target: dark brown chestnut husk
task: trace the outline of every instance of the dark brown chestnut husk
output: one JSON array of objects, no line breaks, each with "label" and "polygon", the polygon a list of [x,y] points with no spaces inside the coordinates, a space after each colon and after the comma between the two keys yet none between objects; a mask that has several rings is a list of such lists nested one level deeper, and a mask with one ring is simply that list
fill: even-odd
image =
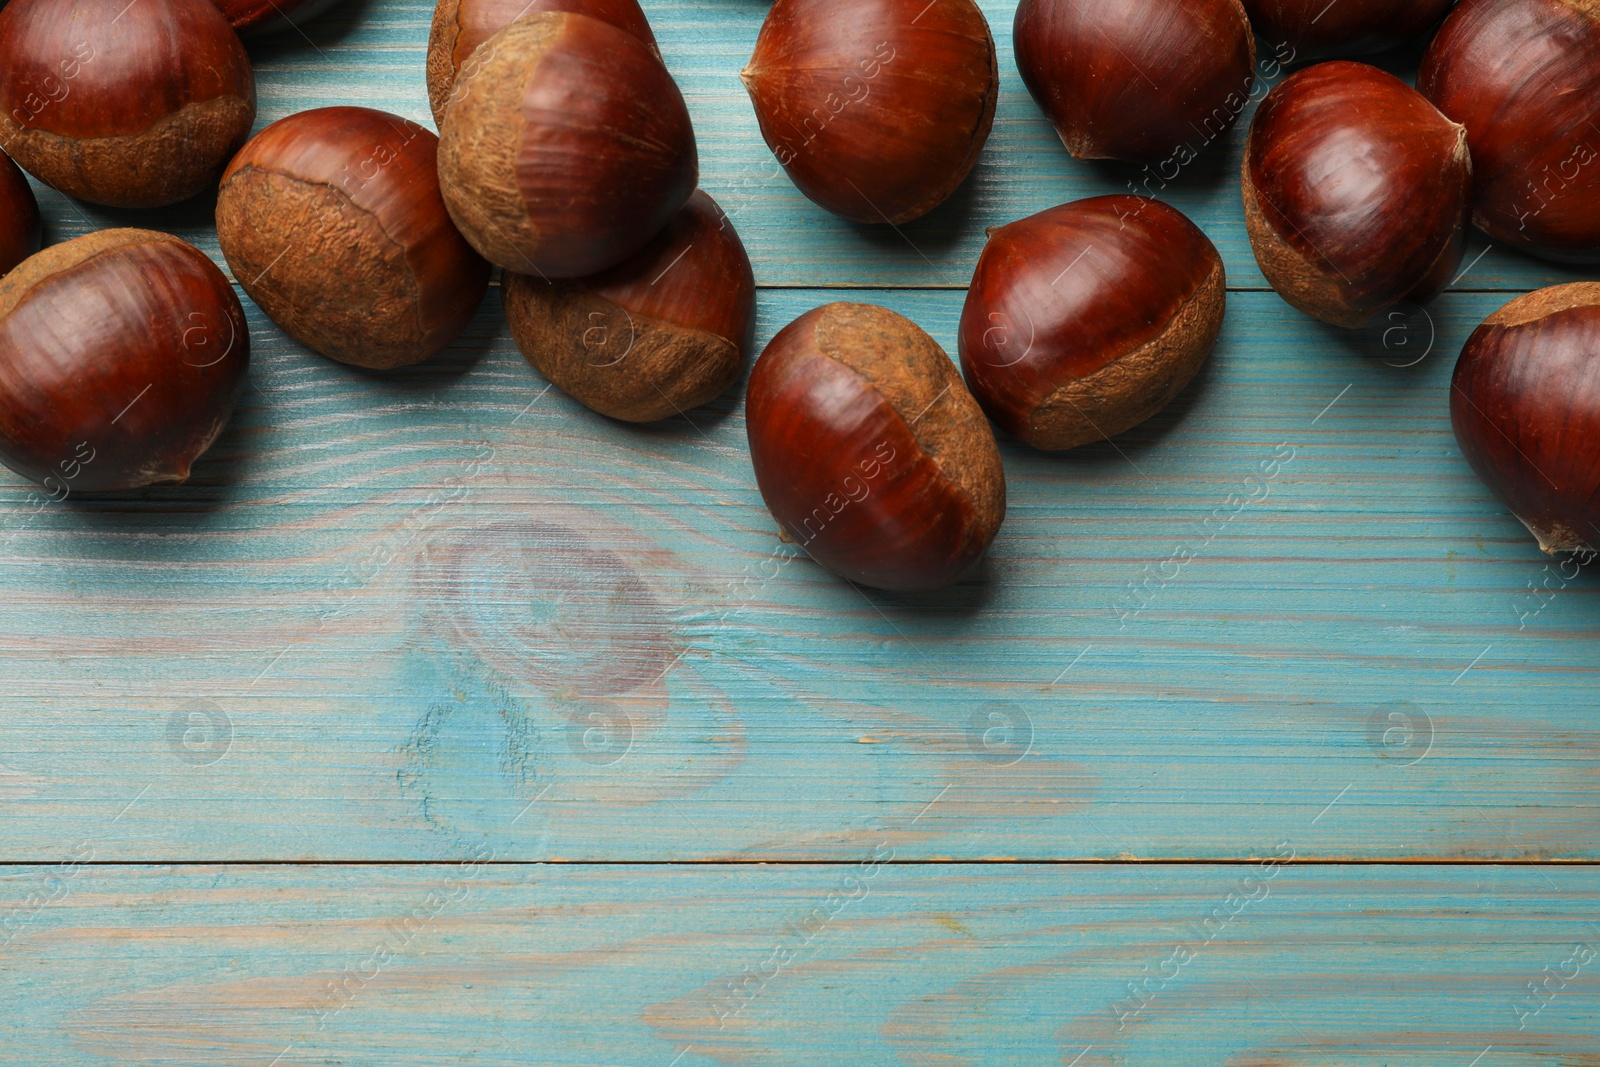
[{"label": "dark brown chestnut husk", "polygon": [[691,121],[680,91],[654,51],[636,36],[605,22],[579,14],[543,12],[518,19],[486,41],[469,58],[473,76],[459,80],[446,112],[439,152],[439,179],[447,208],[468,241],[491,262],[508,270],[554,278],[580,277],[613,267],[638,251],[682,208],[698,183],[698,157]]},{"label": "dark brown chestnut husk", "polygon": [[684,413],[721,395],[736,380],[753,343],[756,285],[748,256],[730,221],[711,197],[698,190],[678,215],[646,248],[615,268],[580,280],[551,281],[508,272],[503,279],[503,299],[513,338],[529,363],[564,392],[596,412],[625,421],[648,422]]},{"label": "dark brown chestnut husk", "polygon": [[36,198],[22,172],[8,156],[0,151],[0,277],[38,250],[41,237],[41,218]]},{"label": "dark brown chestnut husk", "polygon": [[250,62],[236,34],[210,0],[13,0],[0,13],[0,141],[20,166],[43,182],[71,196],[112,207],[150,208],[189,199],[214,184],[227,161],[247,137],[255,116],[255,87]]},{"label": "dark brown chestnut husk", "polygon": [[0,280],[0,463],[57,493],[128,489],[187,480],[192,462],[209,448],[223,429],[246,380],[250,340],[240,303],[226,277],[202,252],[174,237],[137,228],[99,231],[44,249]]},{"label": "dark brown chestnut husk", "polygon": [[1390,49],[1424,33],[1438,24],[1456,0],[1274,0],[1243,0],[1255,30],[1267,41],[1288,46],[1299,59],[1347,58]]},{"label": "dark brown chestnut husk", "polygon": [[963,182],[977,162],[991,130],[999,93],[997,53],[987,21],[973,0],[776,0],[763,25],[752,57],[742,76],[765,140],[795,184],[812,202],[856,222],[900,224],[919,218],[946,200]]},{"label": "dark brown chestnut husk", "polygon": [[370,108],[332,107],[298,113],[270,125],[250,141],[230,163],[220,186],[216,215],[219,244],[236,278],[261,308],[291,336],[335,361],[384,370],[421,362],[447,347],[468,324],[487,290],[491,268],[460,235],[445,208],[438,185],[436,135],[414,122]]},{"label": "dark brown chestnut husk", "polygon": [[1600,261],[1600,4],[1594,0],[1462,0],[1429,45],[1418,79],[1418,89],[1451,119],[1465,125],[1474,167],[1473,222],[1493,240],[1555,261],[1580,262]]},{"label": "dark brown chestnut husk", "polygon": [[1016,11],[1013,30],[1017,66],[1027,87],[1073,157],[1141,162],[1167,159],[1180,152],[1197,152],[1232,127],[1248,103],[1254,79],[1255,43],[1241,0],[1022,0]]},{"label": "dark brown chestnut husk", "polygon": [[212,0],[241,38],[252,39],[297,29],[305,23],[332,8],[339,0]]},{"label": "dark brown chestnut husk", "polygon": [[1212,242],[1182,213],[1158,201],[1140,196],[1110,195],[1064,204],[994,230],[979,259],[960,321],[959,352],[967,384],[986,414],[1003,429],[1041,450],[1060,450],[1114,437],[1160,411],[1194,378],[1215,344],[1224,319],[1226,280],[1223,262]]},{"label": "dark brown chestnut husk", "polygon": [[541,12],[570,12],[600,19],[632,34],[658,52],[656,41],[647,19],[636,0],[438,0],[431,28],[427,57],[427,81],[430,104],[437,125],[442,129],[444,113],[462,66],[479,46],[517,18]]},{"label": "dark brown chestnut husk", "polygon": [[890,590],[929,590],[955,583],[975,565],[997,533],[1005,514],[1005,479],[992,431],[949,358],[932,338],[905,317],[872,304],[832,303],[803,314],[772,339],[752,370],[747,398],[747,429],[755,473],[762,496],[786,537],[799,543],[819,564],[853,582]]},{"label": "dark brown chestnut husk", "polygon": [[1515,299],[1486,320],[1469,338],[1455,367],[1451,392],[1451,417],[1456,439],[1471,467],[1496,496],[1526,525],[1546,553],[1600,552],[1600,283],[1581,282],[1544,289]]},{"label": "dark brown chestnut husk", "polygon": [[1401,302],[1425,303],[1451,282],[1463,254],[1472,172],[1465,131],[1398,78],[1362,63],[1335,60],[1298,71],[1272,90],[1260,106],[1250,127],[1242,169],[1242,193],[1248,232],[1257,262],[1271,285],[1289,304],[1323,322],[1350,328],[1359,328]]}]

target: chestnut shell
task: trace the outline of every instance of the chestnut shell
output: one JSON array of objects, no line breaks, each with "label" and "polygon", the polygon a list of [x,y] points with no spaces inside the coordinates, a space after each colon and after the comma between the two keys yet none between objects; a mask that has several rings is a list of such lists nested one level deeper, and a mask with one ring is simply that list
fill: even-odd
[{"label": "chestnut shell", "polygon": [[898,224],[917,219],[943,202],[961,185],[976,163],[991,131],[999,93],[998,60],[988,23],[974,0],[776,0],[764,22],[749,64],[742,75],[765,140],[796,185],[807,197],[830,211],[857,222]]},{"label": "chestnut shell", "polygon": [[1495,241],[1558,261],[1589,262],[1600,260],[1600,3],[1595,0],[1463,0],[1442,26],[1425,55],[1417,88],[1451,119],[1465,125],[1475,172],[1473,222]]},{"label": "chestnut shell", "polygon": [[47,247],[0,280],[0,461],[20,475],[57,491],[102,491],[186,480],[192,463],[219,435],[246,380],[250,342],[242,308],[228,279],[202,252],[174,237],[145,230],[113,228]]},{"label": "chestnut shell", "polygon": [[23,173],[9,157],[0,151],[0,277],[38,250],[41,237],[41,219],[37,201]]},{"label": "chestnut shell", "polygon": [[1457,440],[1471,467],[1498,498],[1530,529],[1546,553],[1600,551],[1600,283],[1581,282],[1544,289],[1515,299],[1486,320],[1467,340],[1453,374],[1450,415]]},{"label": "chestnut shell", "polygon": [[1162,410],[1198,373],[1220,333],[1226,301],[1226,271],[1214,244],[1182,213],[1158,201],[1128,194],[1086,199],[1053,208],[994,230],[978,262],[960,321],[960,362],[974,397],[994,423],[1038,449],[1061,450],[1116,436]]},{"label": "chestnut shell", "polygon": [[256,303],[291,336],[333,360],[369,368],[385,369],[422,362],[450,344],[468,324],[487,290],[490,268],[457,231],[446,210],[437,184],[437,136],[418,124],[372,108],[334,107],[304,111],[273,123],[244,146],[223,175],[216,211],[219,244],[235,276]]},{"label": "chestnut shell", "polygon": [[255,115],[255,90],[250,62],[236,34],[210,0],[81,0],[13,0],[0,11],[0,142],[22,167],[47,184],[71,196],[108,206],[140,208],[169,204],[195,196],[214,183],[229,158],[249,134]]},{"label": "chestnut shell", "polygon": [[752,370],[747,399],[747,427],[754,469],[762,496],[783,531],[826,568],[850,580],[889,590],[927,590],[954,583],[976,563],[998,532],[1005,510],[1004,474],[992,431],[943,350],[915,324],[886,308],[836,302],[807,312],[775,335]]},{"label": "chestnut shell", "polygon": [[1243,0],[1255,29],[1265,41],[1290,45],[1296,58],[1303,60],[1337,56],[1350,58],[1394,47],[1433,28],[1446,14],[1455,0],[1337,0]]},{"label": "chestnut shell", "polygon": [[1275,290],[1295,308],[1331,324],[1355,329],[1402,301],[1428,301],[1450,283],[1463,255],[1472,170],[1464,131],[1398,78],[1365,64],[1337,60],[1300,70],[1273,89],[1259,107],[1248,134],[1242,169],[1242,191],[1248,232],[1258,264]]},{"label": "chestnut shell", "polygon": [[554,384],[592,410],[624,421],[647,422],[682,414],[721,395],[736,380],[753,343],[756,298],[754,277],[746,251],[731,223],[711,196],[699,191],[650,244],[616,268],[583,279],[552,281],[506,272],[502,293],[512,334],[527,361]]}]

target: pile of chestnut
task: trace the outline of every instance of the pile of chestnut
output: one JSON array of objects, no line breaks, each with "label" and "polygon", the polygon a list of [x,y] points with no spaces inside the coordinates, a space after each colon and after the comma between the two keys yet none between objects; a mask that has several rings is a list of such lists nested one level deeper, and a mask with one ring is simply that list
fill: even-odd
[{"label": "pile of chestnut", "polygon": [[[638,0],[437,0],[425,75],[438,135],[408,119],[354,106],[302,111],[256,133],[253,73],[238,34],[281,28],[325,5],[271,0],[14,0],[0,9],[0,144],[26,171],[69,196],[118,207],[157,207],[215,190],[218,242],[236,283],[288,334],[331,359],[379,371],[421,362],[453,343],[477,310],[497,266],[510,333],[529,362],[554,385],[601,415],[641,423],[688,412],[732,387],[752,352],[756,292],[750,262],[727,214],[702,190],[692,121]],[[1130,162],[1167,185],[1259,102],[1245,140],[1241,205],[1260,270],[1290,305],[1326,323],[1355,329],[1440,292],[1458,275],[1471,224],[1500,244],[1565,262],[1600,262],[1600,0],[1020,0],[1012,31],[1023,82],[1074,157]],[[775,335],[749,374],[746,419],[756,482],[783,535],[845,579],[885,589],[937,589],[968,574],[997,534],[1006,510],[1005,478],[992,424],[1039,450],[1063,450],[1114,437],[1158,413],[1197,375],[1223,327],[1227,277],[1215,246],[1187,217],[1136,190],[1064,204],[989,231],[959,324],[959,368],[918,325],[880,306],[836,302],[806,313]],[[244,381],[250,340],[232,284],[203,253],[172,237],[138,228],[101,231],[39,251],[39,211],[24,176],[0,155],[0,461],[46,486],[100,491],[179,481],[222,430]],[[742,78],[766,142],[797,187],[820,207],[857,222],[897,227],[931,212],[967,180],[991,132],[1001,83],[994,39],[975,0],[774,0]],[[1469,463],[1551,552],[1600,549],[1600,282],[1548,288],[1511,302],[1471,336],[1454,373],[1452,422]],[[1433,32],[1416,88],[1354,58]]]}]

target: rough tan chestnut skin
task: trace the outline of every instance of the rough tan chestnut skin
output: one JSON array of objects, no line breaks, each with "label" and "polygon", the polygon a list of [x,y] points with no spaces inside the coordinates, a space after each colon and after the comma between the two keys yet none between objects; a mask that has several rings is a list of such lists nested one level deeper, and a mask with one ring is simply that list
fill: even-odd
[{"label": "rough tan chestnut skin", "polygon": [[642,251],[615,268],[584,279],[553,282],[514,273],[504,274],[503,295],[511,332],[525,358],[551,382],[595,412],[626,421],[648,422],[684,413],[721,395],[735,381],[754,341],[755,283],[748,256],[730,221],[711,197],[698,190],[677,217]]},{"label": "rough tan chestnut skin", "polygon": [[22,167],[47,184],[74,197],[116,207],[143,208],[169,204],[195,196],[214,184],[224,165],[249,134],[255,115],[255,91],[250,62],[237,36],[210,0],[113,0],[13,0],[0,11],[0,142]]},{"label": "rough tan chestnut skin", "polygon": [[1192,380],[1213,348],[1224,319],[1226,281],[1222,259],[1209,239],[1180,212],[1151,198],[1112,194],[1052,208],[995,230],[979,259],[960,322],[960,362],[974,397],[996,424],[1040,450],[1063,450],[1116,436],[1160,411]]},{"label": "rough tan chestnut skin", "polygon": [[0,276],[4,275],[38,249],[41,235],[41,220],[36,198],[21,171],[4,153],[0,153]]},{"label": "rough tan chestnut skin", "polygon": [[202,252],[172,236],[143,230],[113,228],[46,248],[0,280],[0,462],[58,496],[186,481],[192,462],[209,448],[223,429],[247,377],[249,338],[241,306],[227,278]]},{"label": "rough tan chestnut skin", "polygon": [[445,117],[439,152],[440,184],[448,210],[467,240],[492,262],[507,270],[553,278],[581,277],[615,266],[645,246],[685,204],[698,182],[697,152],[688,110],[673,79],[649,46],[624,30],[581,14],[543,12],[519,19],[487,40],[469,59],[473,74],[459,80]]},{"label": "rough tan chestnut skin", "polygon": [[999,452],[987,420],[964,386],[955,366],[932,338],[905,317],[873,305],[833,303],[804,314],[774,337],[752,370],[747,399],[747,427],[754,469],[761,494],[787,539],[800,543],[818,563],[851,581],[889,590],[929,590],[953,584],[972,568],[995,537],[1005,514],[1005,483]]},{"label": "rough tan chestnut skin", "polygon": [[491,267],[458,233],[444,207],[437,181],[437,138],[422,126],[390,114],[366,108],[336,107],[301,112],[268,126],[240,151],[223,176],[216,209],[219,244],[236,278],[260,307],[294,338],[334,360],[375,370],[420,363],[449,345],[467,325],[487,290]]},{"label": "rough tan chestnut skin", "polygon": [[632,34],[658,52],[657,44],[646,17],[636,0],[438,0],[431,28],[427,60],[427,82],[431,108],[437,125],[442,128],[444,114],[461,67],[478,47],[516,18],[542,12],[570,12],[600,19]]},{"label": "rough tan chestnut skin", "polygon": [[981,10],[970,0],[776,0],[764,23],[743,78],[765,140],[798,188],[822,207],[856,222],[898,224],[917,219],[948,199],[975,166],[991,130],[1000,86],[994,40]]},{"label": "rough tan chestnut skin", "polygon": [[1429,30],[1443,18],[1455,0],[1337,0],[1243,0],[1253,25],[1266,42],[1289,45],[1297,59],[1347,58],[1392,48]]}]

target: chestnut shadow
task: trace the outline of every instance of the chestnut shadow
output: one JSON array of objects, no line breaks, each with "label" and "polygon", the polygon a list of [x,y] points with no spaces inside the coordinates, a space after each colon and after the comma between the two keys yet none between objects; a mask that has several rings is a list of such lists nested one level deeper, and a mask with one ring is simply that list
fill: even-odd
[{"label": "chestnut shadow", "polygon": [[[950,197],[929,213],[908,223],[897,224],[849,222],[850,226],[861,239],[881,251],[899,256],[907,252],[909,244],[913,255],[930,261],[940,282],[952,285],[968,283],[970,271],[965,267],[952,270],[948,265],[940,265],[941,258],[960,246],[970,231],[978,214],[980,168],[985,164],[981,161]],[[812,205],[816,211],[825,211],[819,206]]]},{"label": "chestnut shadow", "polygon": [[[857,584],[856,589],[891,620],[899,618],[934,619],[960,623],[974,618],[987,611],[1003,582],[998,573],[998,568],[987,553],[957,584],[942,589],[914,592],[880,590]],[[1006,529],[1003,523],[996,542],[1006,537]]]},{"label": "chestnut shadow", "polygon": [[213,185],[186,201],[153,209],[120,208],[95,204],[70,197],[34,180],[33,187],[43,215],[43,248],[68,239],[70,235],[56,222],[90,233],[113,228],[134,228],[166,232],[192,243],[215,239],[215,216],[217,188]]},{"label": "chestnut shadow", "polygon": [[309,19],[295,21],[295,25],[265,37],[244,41],[254,65],[260,66],[286,59],[292,61],[303,58],[299,54],[313,48],[323,50],[339,46],[367,21],[367,10],[374,5],[372,0],[337,0],[331,8]]},{"label": "chestnut shadow", "polygon": [[[1245,111],[1228,131],[1203,147],[1191,161],[1184,165],[1169,179],[1160,176],[1159,161],[1149,164],[1136,164],[1115,160],[1088,160],[1076,161],[1088,168],[1098,180],[1112,186],[1117,193],[1131,193],[1129,183],[1142,194],[1166,201],[1173,200],[1173,194],[1187,191],[1215,195],[1222,189],[1239,181],[1239,154],[1253,110],[1252,106]],[[1145,167],[1159,177],[1151,181]]]}]

